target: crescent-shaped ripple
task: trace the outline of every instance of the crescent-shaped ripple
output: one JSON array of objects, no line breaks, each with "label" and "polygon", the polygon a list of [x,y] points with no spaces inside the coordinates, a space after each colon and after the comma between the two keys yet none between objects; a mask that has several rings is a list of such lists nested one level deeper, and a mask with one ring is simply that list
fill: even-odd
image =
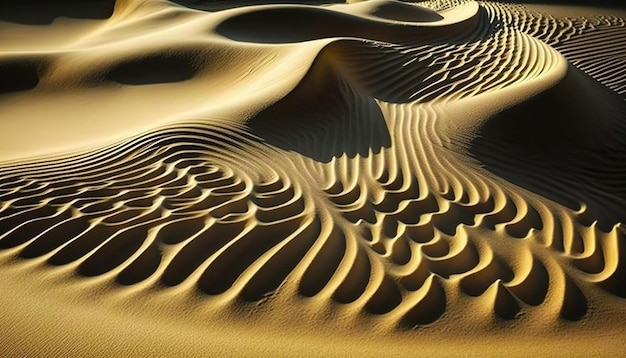
[{"label": "crescent-shaped ripple", "polygon": [[[0,92],[16,95],[31,88],[41,90],[101,83],[118,88],[160,86],[219,78],[221,71],[231,71],[237,79],[222,91],[245,94],[252,101],[269,93],[245,89],[269,86],[280,77],[292,51],[305,54],[292,83],[272,92],[278,94],[240,112],[224,110],[237,102],[211,102],[201,111],[182,115],[97,149],[43,159],[6,160],[0,167],[0,248],[4,256],[43,264],[47,271],[68,267],[76,280],[90,278],[113,283],[115,287],[157,295],[169,292],[194,292],[217,311],[226,305],[247,312],[261,305],[277,310],[296,303],[323,319],[340,314],[355,322],[375,322],[390,330],[442,325],[464,314],[466,306],[476,310],[475,328],[540,321],[555,325],[617,314],[593,309],[595,303],[619,299],[613,307],[624,308],[626,269],[626,170],[626,112],[625,19],[617,17],[558,18],[512,4],[464,1],[426,1],[417,5],[379,0],[367,5],[266,5],[203,13],[162,5],[164,13],[195,19],[197,32],[176,44],[154,47],[140,57],[121,53],[114,60],[96,61],[101,46],[118,46],[104,28],[83,51],[92,57],[75,60],[79,69],[93,61],[93,70],[70,82],[54,64],[55,58],[69,58],[67,53],[0,52],[0,74],[11,73]],[[142,7],[118,6],[109,21],[120,21],[110,32],[122,30]],[[215,52],[194,50],[198,43],[223,49],[236,59],[231,63]],[[207,29],[214,32],[208,40],[200,40]],[[148,36],[144,27],[132,36]],[[578,88],[593,89],[593,94],[580,93]],[[255,48],[268,57],[255,57]],[[154,12],[159,21],[171,21]]]}]

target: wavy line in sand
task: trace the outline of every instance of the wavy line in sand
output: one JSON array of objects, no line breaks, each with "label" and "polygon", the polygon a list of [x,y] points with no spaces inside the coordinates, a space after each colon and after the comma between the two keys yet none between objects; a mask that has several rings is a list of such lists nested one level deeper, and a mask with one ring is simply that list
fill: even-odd
[{"label": "wavy line in sand", "polygon": [[[530,21],[507,5],[468,3],[439,12],[418,8],[409,20],[422,20],[399,31],[388,21],[394,11],[413,5],[378,1],[375,8],[342,5],[334,7],[276,6],[235,9],[217,21],[216,32],[236,40],[270,42],[304,41],[340,36],[359,37],[322,40],[313,61],[292,89],[243,120],[171,121],[114,145],[66,158],[4,164],[0,169],[0,247],[7,256],[27,259],[156,294],[197,291],[233,306],[266,307],[293,315],[290,306],[307,308],[307,317],[324,320],[324,311],[344,312],[347,322],[374,320],[383,327],[443,326],[461,317],[476,327],[493,327],[506,321],[562,323],[615,314],[615,310],[591,311],[594,303],[624,296],[624,202],[620,164],[626,156],[623,138],[623,102],[618,101],[622,76],[613,62],[590,58],[585,71],[610,88],[597,89],[598,98],[578,98],[571,85],[594,87],[553,48],[545,43],[552,43],[571,60],[591,44],[615,45],[621,35],[619,21],[608,21],[606,42],[596,41],[592,31],[572,35],[568,21],[559,22],[554,30],[539,34]],[[122,87],[193,80],[207,69],[193,55],[171,56],[164,48],[147,55],[121,62],[103,73]],[[281,24],[257,32],[256,22],[285,13],[323,18],[336,23],[340,31],[312,32],[303,21],[299,30],[278,38]],[[490,101],[513,91],[530,93],[512,102],[493,105],[502,115],[483,115],[459,130],[449,108]],[[592,114],[559,104],[549,118],[533,121],[533,109],[553,105],[540,101],[545,96],[580,99],[594,106],[609,103],[602,122],[589,122]],[[471,14],[453,31],[445,24],[437,34],[438,23],[455,14]],[[27,75],[9,86],[11,91],[24,90],[33,70],[19,68]],[[580,116],[578,128],[557,121]],[[592,163],[588,169],[571,158],[589,152],[583,162]],[[581,190],[580,179],[596,183],[593,189]],[[361,25],[356,32],[346,31],[345,22]],[[465,306],[477,312],[468,318]],[[536,156],[552,160],[537,164]],[[424,3],[442,11],[446,6]],[[247,44],[267,49],[274,45]],[[424,33],[432,37],[406,38]],[[280,66],[269,60],[268,68]]]}]

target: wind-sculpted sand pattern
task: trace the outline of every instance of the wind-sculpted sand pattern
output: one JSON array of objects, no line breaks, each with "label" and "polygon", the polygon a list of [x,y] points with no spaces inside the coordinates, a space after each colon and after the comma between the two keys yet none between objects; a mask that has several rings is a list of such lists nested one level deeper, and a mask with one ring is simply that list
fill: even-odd
[{"label": "wind-sculpted sand pattern", "polygon": [[[266,5],[226,8],[225,3],[207,4],[199,11],[163,2],[119,1],[102,27],[55,50],[0,49],[0,72],[8,78],[0,89],[7,96],[69,88],[140,88],[201,84],[208,92],[186,91],[197,106],[169,114],[116,143],[72,154],[57,153],[47,158],[6,159],[0,167],[0,253],[6,267],[25,265],[23,270],[80,281],[90,277],[98,283],[102,299],[126,289],[140,302],[153,296],[178,297],[197,294],[208,318],[230,308],[241,318],[275,314],[338,329],[370,324],[383,331],[400,332],[425,326],[463,334],[462,324],[484,333],[495,327],[527,330],[623,323],[626,293],[626,65],[626,21],[621,17],[559,18],[518,5],[488,2],[456,1],[401,2],[387,1],[324,5]],[[44,265],[45,269],[29,269],[29,261]],[[162,38],[163,42],[149,43],[150,36]]]}]

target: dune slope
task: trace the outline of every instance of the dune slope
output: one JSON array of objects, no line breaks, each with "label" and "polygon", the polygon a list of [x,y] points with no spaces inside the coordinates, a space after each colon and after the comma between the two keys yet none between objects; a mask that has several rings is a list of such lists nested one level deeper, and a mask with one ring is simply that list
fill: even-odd
[{"label": "dune slope", "polygon": [[467,354],[618,355],[624,353],[626,308],[626,71],[626,14],[614,9],[600,15],[573,18],[518,4],[456,0],[413,2],[375,0],[349,3],[169,2],[162,0],[117,0],[73,7],[66,1],[41,7],[47,15],[33,15],[23,6],[0,16],[0,277],[1,297],[0,350],[8,356],[159,355],[333,355],[428,354],[462,356]]}]

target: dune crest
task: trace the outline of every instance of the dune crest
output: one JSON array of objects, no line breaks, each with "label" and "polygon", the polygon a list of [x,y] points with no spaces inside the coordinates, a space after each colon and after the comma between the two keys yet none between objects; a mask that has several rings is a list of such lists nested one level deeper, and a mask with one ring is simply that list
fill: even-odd
[{"label": "dune crest", "polygon": [[[97,3],[99,7],[56,8],[45,16],[29,16],[25,8],[0,17],[0,33],[25,34],[0,43],[0,117],[4,128],[0,138],[0,287],[13,291],[0,301],[17,307],[3,314],[3,330],[18,327],[0,339],[8,354],[43,354],[58,344],[57,356],[73,350],[60,334],[44,337],[60,319],[76,337],[99,332],[114,337],[103,345],[116,354],[137,353],[166,336],[171,347],[187,346],[187,351],[160,351],[183,355],[207,351],[216,339],[189,341],[207,332],[223,338],[234,330],[251,342],[231,342],[233,350],[213,347],[212,352],[251,354],[261,347],[274,356],[285,352],[272,347],[272,333],[293,339],[286,346],[303,350],[302,336],[327,345],[324,352],[337,355],[371,336],[381,338],[378,345],[365,344],[357,349],[411,356],[416,342],[462,356],[474,342],[486,353],[505,353],[495,342],[523,337],[551,354],[597,350],[598,354],[617,354],[625,349],[618,343],[591,348],[584,344],[623,340],[626,269],[626,170],[626,77],[623,69],[626,30],[624,17],[610,15],[576,19],[547,15],[522,5],[467,1],[427,1],[416,3],[377,0],[339,4],[263,4],[253,0],[238,6],[216,3],[195,6],[184,1],[129,0]],[[74,352],[99,351],[97,339],[76,340]],[[79,315],[103,321],[99,329],[74,320]],[[135,347],[123,338],[148,332]],[[518,352],[533,353],[534,346],[517,343]],[[40,342],[26,348],[19,345],[29,336]],[[452,335],[459,339],[449,347],[440,337]],[[83,31],[69,36],[60,24]],[[30,290],[34,293],[22,302],[14,297]],[[568,347],[553,347],[554,340],[567,340]],[[130,321],[129,328],[116,332],[116,326]],[[147,327],[161,321],[151,336]],[[41,315],[47,299],[51,311]]]}]

